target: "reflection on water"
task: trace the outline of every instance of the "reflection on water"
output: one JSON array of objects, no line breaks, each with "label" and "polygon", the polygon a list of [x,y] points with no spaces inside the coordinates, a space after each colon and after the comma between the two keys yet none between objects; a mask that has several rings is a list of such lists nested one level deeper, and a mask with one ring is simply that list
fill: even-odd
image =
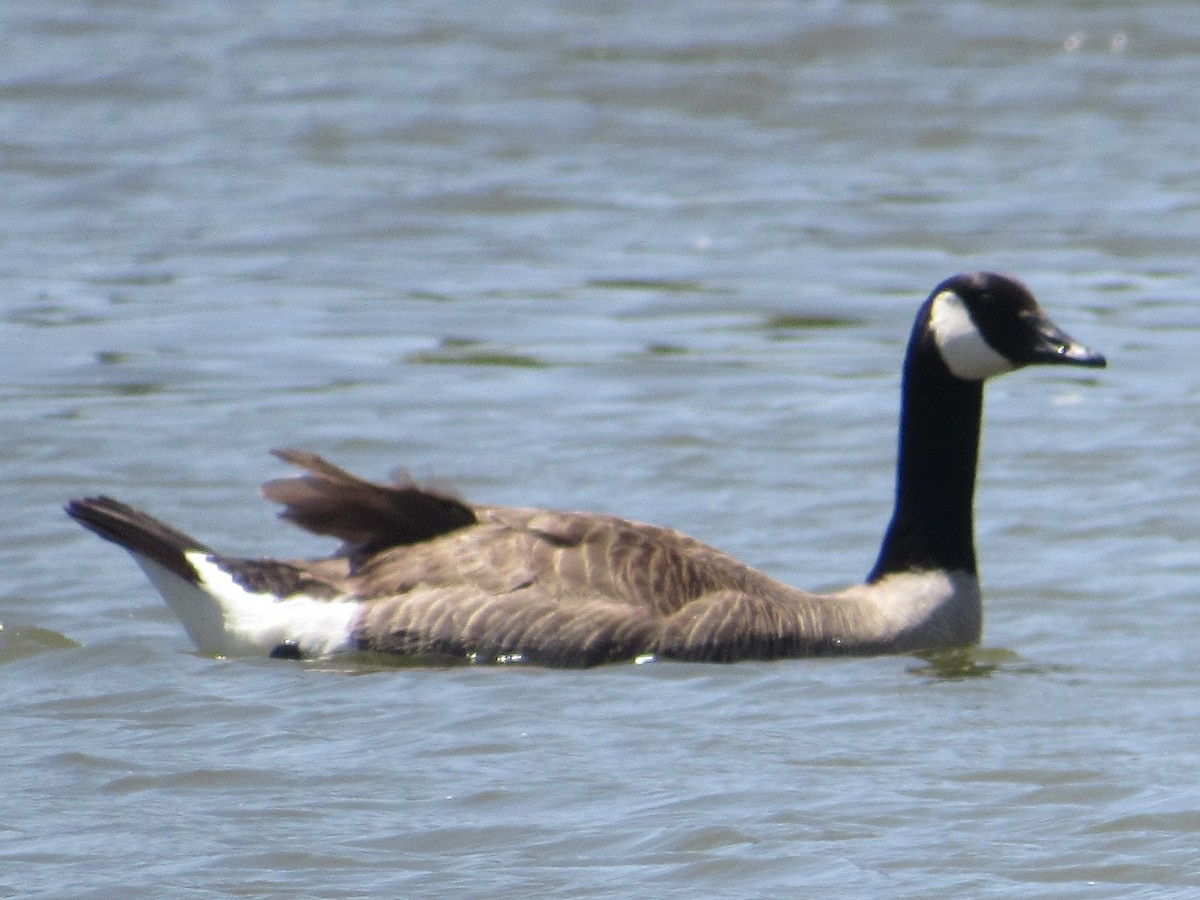
[{"label": "reflection on water", "polygon": [[1006,672],[1030,670],[1019,655],[1009,650],[974,647],[918,654],[924,662],[907,669],[910,673],[938,681],[952,681],[976,678],[988,678],[1001,669]]},{"label": "reflection on water", "polygon": [[464,338],[444,338],[436,350],[411,353],[405,358],[407,362],[415,364],[427,364],[510,367],[517,368],[541,368],[547,364],[533,356],[525,354],[509,352],[489,347],[482,341]]},{"label": "reflection on water", "polygon": [[37,627],[6,628],[0,623],[0,665],[14,662],[28,656],[41,653],[78,648],[80,644],[64,635],[51,630]]}]

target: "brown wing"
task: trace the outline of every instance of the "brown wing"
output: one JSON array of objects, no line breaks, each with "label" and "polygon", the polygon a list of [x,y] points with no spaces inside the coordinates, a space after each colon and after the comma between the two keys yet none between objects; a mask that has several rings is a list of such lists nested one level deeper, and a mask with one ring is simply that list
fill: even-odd
[{"label": "brown wing", "polygon": [[357,566],[353,580],[355,594],[368,598],[409,591],[418,586],[469,587],[490,596],[520,592],[539,595],[564,605],[599,600],[642,609],[656,616],[670,615],[698,597],[721,589],[761,592],[776,584],[760,573],[705,544],[675,531],[605,515],[496,507],[476,507],[477,524],[419,543],[390,548]]},{"label": "brown wing", "polygon": [[777,587],[769,579],[711,547],[675,531],[605,515],[469,505],[453,497],[418,487],[407,480],[388,485],[357,478],[312,454],[288,449],[275,454],[305,469],[305,475],[268,482],[262,490],[267,498],[286,505],[280,516],[313,532],[342,538],[352,577],[347,586],[364,599],[409,592],[418,585],[469,588],[489,597],[525,588],[563,604],[596,598],[646,609],[658,615],[669,615],[697,597],[718,589],[757,590]]},{"label": "brown wing", "polygon": [[474,523],[474,514],[469,506],[450,496],[418,487],[409,480],[399,480],[390,486],[358,478],[313,454],[296,450],[274,450],[276,456],[306,470],[305,475],[274,480],[263,485],[262,492],[267,499],[286,505],[280,517],[315,533],[337,537],[344,541],[342,552],[355,563],[389,547],[420,542]]},{"label": "brown wing", "polygon": [[[475,509],[480,523],[419,544],[393,548],[362,565],[352,580],[354,593],[368,599],[354,637],[361,648],[418,656],[464,657],[484,661],[509,657],[549,665],[593,665],[653,652],[692,658],[736,657],[750,653],[775,655],[779,632],[768,595],[788,589],[710,547],[677,532],[602,515],[484,507]],[[757,596],[765,599],[751,605],[762,614],[734,621],[729,614]]]},{"label": "brown wing", "polygon": [[350,565],[342,586],[365,603],[353,637],[360,648],[428,658],[440,656],[489,660],[511,656],[550,665],[592,665],[656,650],[692,658],[715,658],[714,647],[734,658],[752,651],[774,656],[783,628],[771,598],[792,590],[702,542],[675,531],[605,515],[485,506],[477,507],[403,483],[392,486],[362,481],[314,457],[290,452],[283,457],[307,469],[303,477],[270,483],[263,493],[288,504],[284,517],[320,533],[337,535],[348,543]]}]

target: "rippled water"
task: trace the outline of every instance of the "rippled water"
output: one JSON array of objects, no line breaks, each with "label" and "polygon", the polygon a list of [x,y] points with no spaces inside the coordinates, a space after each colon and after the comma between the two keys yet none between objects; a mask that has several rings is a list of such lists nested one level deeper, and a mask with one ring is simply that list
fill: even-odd
[{"label": "rippled water", "polygon": [[[0,12],[0,328],[0,475],[2,479],[0,896],[798,896],[1189,896],[1200,884],[1200,648],[1195,629],[1200,445],[1197,276],[1200,21],[1187,3],[705,3],[165,3],[10,2]],[[1110,356],[1105,372],[1021,372],[990,387],[977,512],[988,621],[980,650],[948,656],[701,666],[659,663],[588,671],[383,669],[199,657],[134,565],[60,514],[65,498],[99,491],[123,497],[233,552],[288,554],[330,549],[275,522],[255,486],[282,473],[265,449],[299,444],[373,477],[400,465],[488,501],[608,510],[684,529],[802,587],[857,581],[872,563],[889,507],[900,357],[915,305],[945,275],[987,266],[1025,278],[1061,325]]]}]

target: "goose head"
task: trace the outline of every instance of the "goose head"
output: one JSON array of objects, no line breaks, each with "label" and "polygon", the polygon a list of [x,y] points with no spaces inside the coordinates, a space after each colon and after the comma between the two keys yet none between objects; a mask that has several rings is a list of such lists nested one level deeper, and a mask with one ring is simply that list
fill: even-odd
[{"label": "goose head", "polygon": [[1032,294],[1023,284],[1005,275],[987,272],[955,275],[935,287],[926,303],[922,319],[924,330],[950,374],[963,381],[979,381],[1029,365],[1040,364],[1063,364],[1090,367],[1105,367],[1105,357],[1075,341],[1048,318]]},{"label": "goose head", "polygon": [[954,275],[934,288],[917,315],[904,365],[895,507],[881,550],[868,582],[876,582],[893,573],[940,570],[964,573],[974,579],[976,570],[972,509],[985,379],[1031,365],[1049,364],[1105,367],[1105,357],[1075,341],[1048,318],[1027,288],[1012,278],[991,272]]}]

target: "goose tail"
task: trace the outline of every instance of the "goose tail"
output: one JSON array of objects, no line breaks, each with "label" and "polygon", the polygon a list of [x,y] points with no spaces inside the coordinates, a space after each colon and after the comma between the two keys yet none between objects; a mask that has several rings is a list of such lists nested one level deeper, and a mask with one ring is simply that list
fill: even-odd
[{"label": "goose tail", "polygon": [[341,598],[338,591],[291,564],[272,560],[247,560],[219,556],[203,543],[141,511],[107,496],[70,500],[64,511],[82,526],[128,551],[179,619],[199,651],[213,656],[270,655],[294,657],[319,656],[350,648],[352,623],[359,605]]}]

